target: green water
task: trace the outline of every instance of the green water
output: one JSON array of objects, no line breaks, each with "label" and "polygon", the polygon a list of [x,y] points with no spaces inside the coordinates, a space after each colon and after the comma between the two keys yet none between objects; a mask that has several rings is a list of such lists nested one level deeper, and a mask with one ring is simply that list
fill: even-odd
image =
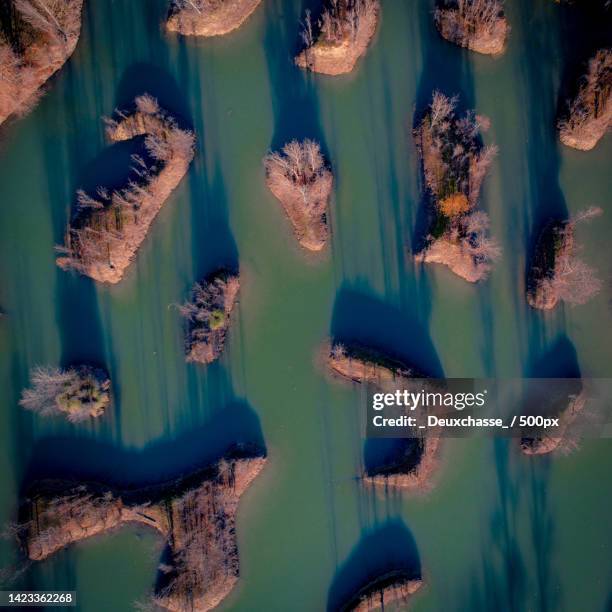
[{"label": "green water", "polygon": [[[440,40],[433,27],[429,1],[385,0],[379,32],[359,70],[349,78],[308,77],[292,66],[299,20],[308,2],[267,0],[243,29],[219,41],[190,41],[164,35],[161,25],[166,0],[86,0],[82,35],[76,51],[32,114],[4,129],[0,143],[0,305],[7,315],[0,321],[0,415],[1,522],[14,518],[20,486],[38,476],[81,475],[129,484],[160,480],[212,459],[232,440],[266,442],[268,467],[243,498],[237,518],[242,580],[220,609],[240,611],[318,611],[326,608],[328,595],[356,582],[364,567],[387,555],[417,554],[428,586],[415,598],[413,610],[555,610],[605,612],[612,603],[610,443],[588,439],[570,456],[529,460],[503,441],[446,440],[435,488],[423,495],[377,492],[355,481],[363,463],[362,391],[329,382],[316,366],[316,351],[329,335],[372,341],[437,373],[451,377],[531,375],[575,359],[586,376],[611,376],[612,336],[610,231],[610,136],[587,154],[559,147],[553,130],[557,96],[566,67],[589,45],[575,39],[583,25],[575,8],[562,8],[550,0],[509,0],[507,10],[512,29],[507,52],[499,59],[479,57]],[[55,267],[53,245],[61,242],[76,188],[118,179],[127,160],[125,149],[106,150],[101,119],[145,90],[193,126],[198,138],[197,156],[187,176],[162,210],[123,283],[108,289]],[[488,282],[472,287],[442,267],[415,268],[408,255],[420,199],[417,161],[410,133],[415,106],[422,109],[436,86],[492,120],[484,140],[498,144],[500,153],[484,186],[482,201],[505,253]],[[128,610],[151,590],[162,545],[153,534],[128,529],[80,544],[26,570],[18,583],[27,588],[77,590],[81,611]],[[312,258],[299,250],[279,207],[264,187],[261,159],[268,149],[305,136],[319,138],[337,177],[332,213],[333,240],[328,255]],[[526,253],[535,229],[548,215],[573,213],[593,203],[607,209],[603,217],[579,230],[585,255],[606,282],[600,295],[585,307],[561,308],[547,316],[528,310],[523,297]],[[16,405],[31,366],[82,361],[103,363],[112,375],[115,410],[94,424],[75,426],[26,414]],[[184,300],[192,283],[217,267],[239,261],[243,280],[238,313],[222,360],[207,368],[184,364],[181,323],[173,305]],[[13,541],[4,541],[0,549],[3,566],[19,562]]]}]

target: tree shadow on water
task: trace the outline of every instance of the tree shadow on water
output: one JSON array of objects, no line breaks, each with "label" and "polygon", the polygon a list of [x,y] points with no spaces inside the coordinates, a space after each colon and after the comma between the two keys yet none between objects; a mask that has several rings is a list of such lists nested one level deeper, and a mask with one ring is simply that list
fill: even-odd
[{"label": "tree shadow on water", "polygon": [[329,612],[341,610],[359,590],[377,578],[389,572],[401,570],[409,579],[421,579],[421,565],[418,550],[414,539],[408,528],[399,519],[394,519],[372,530],[366,531],[343,564],[337,569],[328,593],[327,608]]},{"label": "tree shadow on water", "polygon": [[52,436],[41,439],[35,444],[24,482],[24,490],[33,482],[47,478],[93,480],[120,487],[157,483],[190,473],[215,461],[234,445],[241,445],[264,451],[265,445],[259,418],[246,401],[235,398],[232,402],[212,414],[209,420],[198,426],[185,430],[176,436],[152,441],[142,449],[129,449],[87,437],[66,437]]},{"label": "tree shadow on water", "polygon": [[270,82],[274,117],[274,131],[270,145],[273,150],[280,148],[290,140],[310,138],[318,141],[325,156],[330,158],[319,116],[319,103],[315,85],[317,77],[295,66],[294,57],[301,47],[300,40],[301,21],[304,17],[306,9],[311,9],[314,20],[324,6],[321,0],[303,0],[297,3],[285,2],[281,0],[268,0],[265,4],[266,14],[264,44]]},{"label": "tree shadow on water", "polygon": [[429,376],[443,378],[443,369],[427,328],[419,319],[413,311],[407,307],[399,308],[386,303],[374,295],[353,288],[345,282],[337,292],[331,323],[331,336],[334,341],[349,344],[354,343],[361,344],[396,358]]}]

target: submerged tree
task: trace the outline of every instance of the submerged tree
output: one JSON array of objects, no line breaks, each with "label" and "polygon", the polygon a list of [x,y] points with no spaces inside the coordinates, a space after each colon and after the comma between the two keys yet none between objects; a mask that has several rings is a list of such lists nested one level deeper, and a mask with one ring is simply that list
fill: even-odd
[{"label": "submerged tree", "polygon": [[24,408],[45,416],[64,415],[70,422],[78,422],[86,420],[91,417],[101,416],[110,403],[110,381],[104,371],[86,366],[79,366],[64,370],[51,367],[36,367],[31,374],[31,388],[24,390],[19,404]]}]

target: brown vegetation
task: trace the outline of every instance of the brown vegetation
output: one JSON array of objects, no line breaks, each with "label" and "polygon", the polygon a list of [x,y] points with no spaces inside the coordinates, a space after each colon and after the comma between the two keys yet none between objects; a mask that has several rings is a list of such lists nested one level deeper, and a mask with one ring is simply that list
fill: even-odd
[{"label": "brown vegetation", "polygon": [[414,133],[418,151],[421,157],[424,180],[433,203],[430,228],[424,248],[414,256],[417,261],[445,264],[455,273],[471,282],[475,282],[486,277],[501,252],[496,243],[488,237],[489,219],[485,212],[476,210],[482,182],[497,150],[494,146],[482,147],[479,136],[482,119],[469,112],[462,118],[455,117],[456,100],[434,91],[432,103]]},{"label": "brown vegetation", "polygon": [[411,596],[422,587],[422,579],[413,577],[404,570],[394,570],[378,577],[360,589],[351,600],[341,607],[341,612],[373,612],[377,610],[384,610],[391,605],[390,609],[403,608],[408,605]]},{"label": "brown vegetation", "polygon": [[600,49],[590,61],[588,71],[581,84],[577,95],[569,104],[567,116],[560,121],[558,125],[561,140],[565,145],[582,150],[588,150],[592,149],[612,125],[612,49]]},{"label": "brown vegetation", "polygon": [[365,52],[376,31],[380,10],[380,0],[327,0],[322,14],[317,23],[313,24],[310,12],[306,12],[302,36],[305,48],[294,60],[299,67],[324,74],[335,75],[351,72],[359,59]]},{"label": "brown vegetation", "polygon": [[10,25],[4,33],[0,29],[0,124],[12,115],[23,115],[33,107],[41,93],[41,87],[56,71],[60,69],[74,51],[80,35],[82,0],[13,0],[9,13],[12,19]]},{"label": "brown vegetation", "polygon": [[203,282],[194,284],[190,301],[179,307],[180,314],[187,320],[186,343],[186,361],[191,362],[210,363],[219,357],[224,347],[226,334],[230,324],[230,316],[236,300],[240,285],[238,276],[232,275],[224,271],[219,271]]},{"label": "brown vegetation", "polygon": [[331,347],[327,357],[327,365],[331,373],[353,382],[372,384],[382,389],[393,388],[408,384],[409,380],[413,378],[423,378],[424,376],[415,369],[406,365],[375,350],[354,344],[350,346],[335,342]]},{"label": "brown vegetation", "polygon": [[238,28],[244,23],[260,4],[262,0],[171,0],[166,26],[169,31],[177,32],[183,35],[203,36],[207,37],[224,35]]},{"label": "brown vegetation", "polygon": [[156,586],[154,600],[156,604],[177,612],[187,610],[202,612],[215,608],[234,587],[239,575],[239,561],[236,537],[235,517],[240,497],[264,466],[265,458],[234,453],[211,467],[189,477],[155,487],[120,492],[100,485],[45,481],[34,486],[22,507],[18,532],[27,556],[33,560],[42,560],[69,545],[129,523],[138,523],[155,529],[165,538],[170,556],[160,568],[162,575]]},{"label": "brown vegetation", "polygon": [[[353,382],[374,385],[384,391],[394,391],[398,389],[409,389],[414,386],[414,379],[421,379],[427,377],[414,368],[406,365],[377,351],[358,345],[347,346],[340,343],[333,343],[328,355],[327,365],[331,373]],[[422,490],[426,488],[437,463],[439,437],[435,435],[424,437],[415,437],[406,439],[401,453],[396,456],[390,464],[367,470],[363,477],[364,481],[379,486]],[[422,380],[419,384],[419,391],[422,386]]]},{"label": "brown vegetation", "polygon": [[295,236],[303,247],[312,251],[318,251],[324,248],[329,235],[328,222],[328,205],[333,183],[333,175],[326,165],[318,143],[308,139],[301,142],[294,140],[283,147],[282,151],[269,153],[264,160],[267,187],[281,203],[292,225]]},{"label": "brown vegetation", "polygon": [[110,192],[101,186],[94,197],[78,190],[78,209],[66,232],[65,245],[57,248],[61,255],[56,262],[62,269],[73,269],[100,282],[116,283],[120,281],[144,239],[152,222],[166,200],[186,173],[194,154],[194,133],[179,128],[174,119],[162,110],[155,99],[146,94],[135,98],[135,112],[128,114],[119,112],[116,119],[107,119],[107,136],[111,142],[125,141],[144,135],[147,159],[134,155],[133,177],[124,188]]},{"label": "brown vegetation", "polygon": [[441,0],[440,6],[436,8],[434,15],[436,26],[443,38],[453,43],[480,53],[495,55],[503,52],[509,28],[504,13],[502,0]]},{"label": "brown vegetation", "polygon": [[553,309],[561,300],[573,305],[585,304],[601,290],[601,282],[596,276],[595,271],[578,256],[574,236],[577,223],[601,214],[602,210],[594,206],[565,221],[555,221],[548,224],[541,233],[536,246],[527,281],[527,302],[534,308],[546,310]]},{"label": "brown vegetation", "polygon": [[583,389],[570,399],[569,403],[564,410],[555,416],[559,418],[559,424],[554,429],[554,433],[548,435],[545,431],[541,436],[535,437],[523,437],[521,440],[521,449],[524,454],[531,455],[540,455],[563,449],[568,449],[571,445],[571,441],[568,436],[568,430],[584,409],[588,398],[586,391]]},{"label": "brown vegetation", "polygon": [[48,367],[36,367],[31,374],[31,388],[24,390],[19,404],[24,408],[45,416],[64,415],[70,422],[78,422],[101,416],[110,404],[110,380],[104,371],[87,366],[79,366],[64,370]]}]

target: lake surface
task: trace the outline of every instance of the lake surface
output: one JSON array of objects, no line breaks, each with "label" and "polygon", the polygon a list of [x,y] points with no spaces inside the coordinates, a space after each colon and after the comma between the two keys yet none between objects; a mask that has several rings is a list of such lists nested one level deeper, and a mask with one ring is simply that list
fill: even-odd
[{"label": "lake surface", "polygon": [[[243,498],[237,519],[242,579],[220,610],[321,611],[382,559],[411,557],[421,568],[428,586],[414,599],[414,611],[513,610],[604,612],[612,606],[611,442],[589,439],[567,457],[525,459],[507,440],[446,440],[435,487],[422,496],[372,490],[356,480],[364,462],[363,391],[328,381],[315,361],[320,345],[331,336],[371,342],[446,377],[555,376],[569,364],[587,376],[612,377],[611,137],[587,154],[559,146],[553,127],[560,89],[606,35],[604,21],[548,0],[508,0],[507,11],[512,29],[506,54],[496,59],[478,56],[442,41],[433,27],[430,1],[386,0],[377,38],[354,76],[335,78],[306,75],[292,65],[301,15],[310,2],[267,0],[241,30],[220,40],[194,41],[166,35],[161,27],[167,0],[86,0],[82,35],[75,53],[32,114],[4,129],[0,141],[0,305],[6,314],[0,321],[0,522],[14,519],[20,488],[36,477],[73,475],[128,485],[163,480],[214,459],[233,440],[266,443],[268,467]],[[130,149],[107,149],[101,118],[147,91],[196,131],[198,152],[189,173],[162,210],[124,281],[109,289],[55,267],[53,245],[61,243],[76,189],[121,181]],[[423,109],[435,88],[460,96],[459,108],[474,108],[492,121],[484,140],[500,147],[480,198],[505,253],[488,281],[474,287],[438,266],[415,267],[408,256],[420,200],[418,165],[410,133],[415,109]],[[80,611],[129,610],[152,589],[162,544],[152,533],[128,529],[72,547],[26,570],[18,583],[26,588],[77,590]],[[300,251],[279,205],[265,188],[261,158],[293,137],[319,139],[337,177],[331,217],[333,240],[327,255],[314,258]],[[605,208],[604,216],[578,230],[585,257],[606,281],[602,293],[589,304],[544,315],[530,310],[523,297],[526,256],[538,227],[550,216],[572,214],[591,204]],[[113,379],[114,410],[95,423],[76,426],[27,414],[17,404],[32,365],[84,362],[105,364]],[[219,267],[239,263],[243,279],[238,312],[222,359],[208,368],[184,364],[182,325],[174,305],[185,300],[192,283]],[[13,541],[0,544],[2,566],[18,561]]]}]

